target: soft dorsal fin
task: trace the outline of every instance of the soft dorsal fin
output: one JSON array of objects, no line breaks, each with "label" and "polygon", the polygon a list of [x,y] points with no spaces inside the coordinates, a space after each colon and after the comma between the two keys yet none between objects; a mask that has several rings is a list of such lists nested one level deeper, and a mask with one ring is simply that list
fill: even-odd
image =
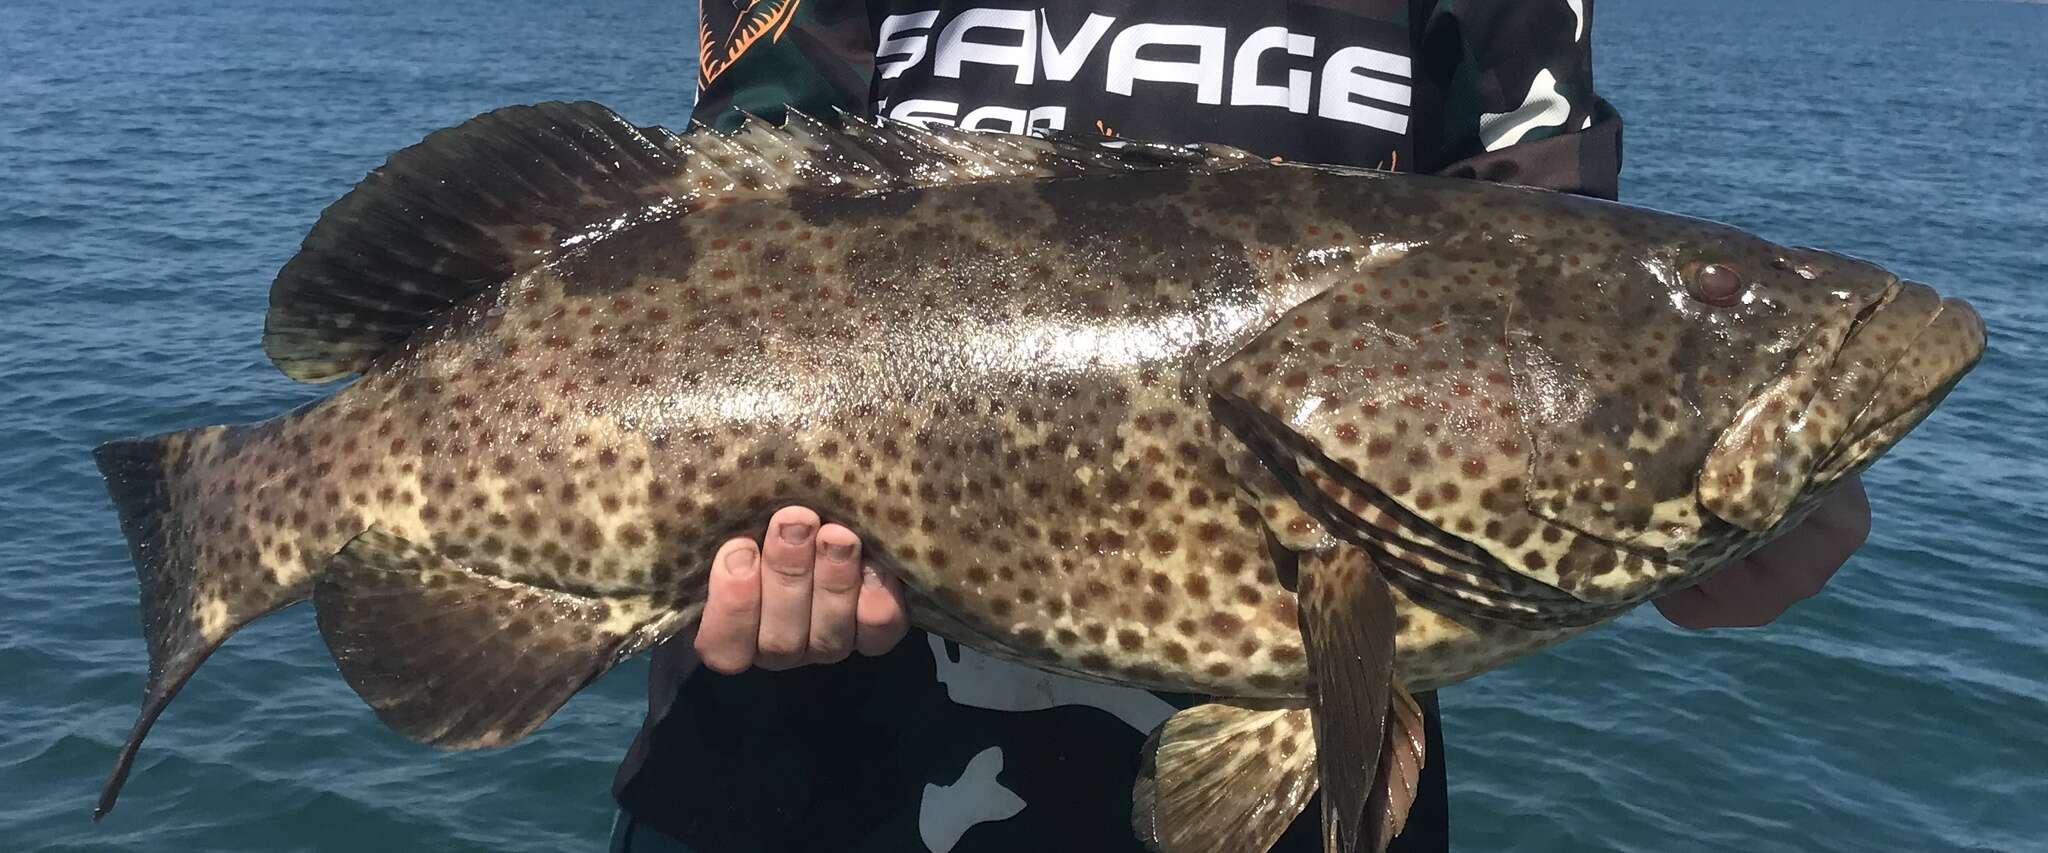
[{"label": "soft dorsal fin", "polygon": [[499,109],[436,133],[397,153],[325,212],[273,284],[263,347],[280,370],[301,381],[327,381],[359,372],[455,304],[549,260],[637,222],[683,214],[716,201],[803,191],[856,193],[1005,179],[1066,177],[1168,169],[1218,171],[1262,164],[1255,156],[1220,146],[1172,146],[1077,136],[1050,138],[979,133],[841,116],[838,127],[795,113],[779,128],[755,118],[731,134],[699,126],[680,136],[660,127],[638,128],[599,104],[555,102]]}]

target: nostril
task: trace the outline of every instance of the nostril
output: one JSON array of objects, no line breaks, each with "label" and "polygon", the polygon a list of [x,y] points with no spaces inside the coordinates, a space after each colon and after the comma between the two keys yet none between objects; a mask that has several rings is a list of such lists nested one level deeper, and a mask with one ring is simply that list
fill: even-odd
[{"label": "nostril", "polygon": [[[1796,264],[1786,257],[1780,256],[1773,259],[1771,264],[1774,269],[1791,272],[1803,279],[1809,281],[1815,280],[1818,276],[1817,270],[1809,264],[1801,263]],[[1812,251],[1803,249],[1795,251]]]}]

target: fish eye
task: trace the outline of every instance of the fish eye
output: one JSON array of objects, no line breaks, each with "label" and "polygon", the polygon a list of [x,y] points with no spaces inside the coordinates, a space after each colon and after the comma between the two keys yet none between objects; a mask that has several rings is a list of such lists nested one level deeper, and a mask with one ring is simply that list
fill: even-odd
[{"label": "fish eye", "polygon": [[1747,284],[1739,270],[1728,264],[1697,261],[1685,266],[1683,273],[1695,298],[1708,304],[1723,307],[1737,304]]}]

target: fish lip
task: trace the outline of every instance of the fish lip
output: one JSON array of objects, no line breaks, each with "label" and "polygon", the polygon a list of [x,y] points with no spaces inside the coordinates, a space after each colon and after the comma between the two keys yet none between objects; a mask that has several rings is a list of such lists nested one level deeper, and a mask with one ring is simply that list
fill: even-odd
[{"label": "fish lip", "polygon": [[[1939,385],[1930,386],[1927,396],[1938,401],[1980,362],[1988,347],[1987,328],[1982,316],[1970,302],[1959,297],[1943,297],[1928,320],[1902,352],[1922,350],[1921,342],[1936,329],[1947,323],[1961,323],[1960,331],[1965,335],[1966,355],[1945,367],[1946,377]],[[1927,286],[1916,282],[1908,282],[1923,287]]]},{"label": "fish lip", "polygon": [[1986,324],[1980,312],[1968,301],[1959,297],[1944,297],[1936,314],[1930,321],[1930,326],[1943,315],[1953,312],[1965,317],[1966,329],[1973,337],[1973,353],[1965,370],[1975,365],[1982,357],[1988,345],[1988,336]]},{"label": "fish lip", "polygon": [[[1922,344],[1930,333],[1942,325],[1944,321],[1960,317],[1968,340],[1968,355],[1949,367],[1951,383],[1965,374],[1981,359],[1986,347],[1986,329],[1982,316],[1966,299],[1942,296],[1910,340],[1894,349],[1896,358],[1884,377],[1889,380],[1906,361],[1905,356],[1923,348]],[[1901,279],[1895,289],[1902,292],[1906,288],[1919,288],[1938,296],[1938,291],[1925,283]]]},{"label": "fish lip", "polygon": [[[1986,328],[1981,314],[1966,300],[1956,297],[1941,297],[1909,339],[1892,348],[1890,362],[1851,423],[1852,427],[1844,431],[1830,455],[1835,456],[1879,431],[1890,427],[1895,420],[1911,412],[1929,400],[1939,400],[1980,361],[1986,348]],[[1946,379],[1925,388],[1924,392],[1887,411],[1875,411],[1885,397],[1885,390],[1901,380],[1900,372],[1913,352],[1924,349],[1923,344],[1932,332],[1959,316],[1967,339],[1965,356],[1954,363],[1939,367]],[[1899,295],[1914,287],[1938,296],[1938,292],[1924,282],[1895,278],[1879,301],[1863,309],[1841,348],[1844,352],[1863,330],[1869,318],[1884,310],[1889,310]]]}]

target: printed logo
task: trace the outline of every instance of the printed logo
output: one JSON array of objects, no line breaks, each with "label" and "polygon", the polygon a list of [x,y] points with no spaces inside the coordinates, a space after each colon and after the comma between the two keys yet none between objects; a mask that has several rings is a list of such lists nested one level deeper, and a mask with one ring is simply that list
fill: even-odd
[{"label": "printed logo", "polygon": [[[1400,135],[1408,132],[1413,73],[1409,56],[1276,25],[1251,28],[1128,20],[1094,11],[1079,21],[1056,26],[1043,9],[966,8],[944,18],[940,9],[889,15],[878,24],[875,71],[881,82],[918,77],[917,97],[877,103],[877,112],[899,120],[1019,133],[1067,128],[1069,107],[1056,92],[1062,87],[1084,87],[1089,97],[1131,98],[1142,88],[1149,96],[1185,102],[1191,108],[1262,109]],[[973,104],[942,97],[946,82],[971,75],[1017,92],[1009,104]],[[1030,105],[1034,88],[1044,92],[1037,106]]]}]

